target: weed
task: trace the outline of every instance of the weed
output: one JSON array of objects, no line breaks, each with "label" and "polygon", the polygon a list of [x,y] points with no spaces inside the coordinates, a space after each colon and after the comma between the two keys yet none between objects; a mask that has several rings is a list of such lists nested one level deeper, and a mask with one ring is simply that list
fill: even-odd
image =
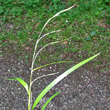
[{"label": "weed", "polygon": [[[63,42],[61,41],[52,42],[48,44],[47,44],[41,48],[38,52],[36,52],[37,50],[38,45],[39,41],[48,35],[53,33],[57,33],[61,31],[59,30],[50,32],[43,35],[42,34],[45,28],[50,21],[54,18],[58,16],[62,13],[67,11],[73,8],[75,6],[71,6],[73,7],[70,7],[59,12],[53,16],[49,19],[48,20],[44,25],[40,33],[36,42],[34,51],[33,56],[31,68],[30,81],[29,85],[23,80],[21,78],[17,78],[7,79],[8,80],[16,80],[26,89],[28,96],[28,110],[32,110],[30,109],[34,110],[37,105],[39,102],[49,90],[53,87],[58,83],[72,72],[79,68],[80,67],[93,59],[99,55],[99,53],[79,63],[69,69],[63,73],[54,80],[46,87],[45,88],[38,96],[35,101],[33,105],[32,104],[32,91],[31,89],[34,82],[39,79],[43,77],[45,77],[57,74],[57,73],[45,75],[43,76],[39,76],[37,79],[36,77],[33,81],[33,77],[34,71],[46,66],[47,66],[58,63],[65,63],[69,61],[63,61],[55,62],[48,64],[35,68],[34,67],[35,61],[40,52],[46,47],[50,45],[57,44],[55,43]],[[50,101],[61,92],[58,92],[56,93],[50,97],[44,105],[41,110],[44,110]],[[28,58],[28,56],[25,57]],[[80,57],[82,57],[81,55]],[[66,40],[67,42],[67,39]],[[64,42],[64,39],[63,41]]]}]

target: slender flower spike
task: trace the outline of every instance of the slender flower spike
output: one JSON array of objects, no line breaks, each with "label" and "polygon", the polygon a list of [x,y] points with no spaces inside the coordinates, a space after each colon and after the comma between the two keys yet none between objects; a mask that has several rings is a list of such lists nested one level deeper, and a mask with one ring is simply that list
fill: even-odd
[{"label": "slender flower spike", "polygon": [[[77,64],[66,71],[60,75],[55,79],[48,85],[47,85],[37,97],[34,102],[33,104],[32,99],[32,84],[37,80],[44,77],[51,76],[57,74],[59,73],[49,74],[43,75],[38,77],[33,80],[33,73],[36,72],[34,71],[39,69],[53,64],[63,63],[67,62],[66,63],[69,61],[62,61],[50,63],[36,68],[34,68],[34,65],[37,58],[41,51],[46,48],[46,47],[54,44],[63,42],[65,45],[69,43],[68,42],[67,40],[71,39],[70,38],[65,40],[52,42],[47,44],[41,48],[41,49],[37,51],[38,47],[38,44],[41,40],[42,39],[47,36],[53,33],[57,33],[61,31],[60,30],[52,31],[47,33],[43,35],[42,35],[45,28],[50,21],[61,14],[62,13],[67,11],[77,6],[75,3],[74,5],[68,8],[61,11],[60,11],[47,20],[47,21],[42,28],[37,40],[35,44],[33,55],[31,67],[31,70],[30,79],[29,86],[23,79],[19,78],[15,78],[17,77],[10,79],[6,79],[9,80],[17,80],[26,90],[28,94],[28,110],[32,110],[30,109],[34,110],[37,105],[40,101],[45,95],[49,90],[62,80],[66,77],[71,73],[77,69],[93,59],[99,55],[100,53],[97,54]],[[57,93],[51,96],[44,105],[41,109],[42,110],[44,110],[50,101],[60,93],[61,92],[57,92]]]}]

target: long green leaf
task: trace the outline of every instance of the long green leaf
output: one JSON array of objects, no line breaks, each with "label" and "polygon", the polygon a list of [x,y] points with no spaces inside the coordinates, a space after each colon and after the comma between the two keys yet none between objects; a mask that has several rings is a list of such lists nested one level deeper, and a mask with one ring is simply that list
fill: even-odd
[{"label": "long green leaf", "polygon": [[10,79],[5,79],[8,80],[17,80],[26,90],[29,96],[29,89],[28,85],[23,79],[19,78],[15,78],[17,77]]},{"label": "long green leaf", "polygon": [[32,70],[34,71],[41,68],[54,64],[63,63],[69,63],[73,61],[58,61],[60,62],[55,62],[43,65],[43,66],[38,67]]},{"label": "long green leaf", "polygon": [[95,55],[77,64],[69,69],[59,76],[48,85],[38,96],[35,101],[32,107],[32,110],[34,109],[39,102],[47,92],[59,82],[68,75],[72,72],[80,67],[93,59],[99,55],[101,53],[99,53]]},{"label": "long green leaf", "polygon": [[56,93],[49,98],[44,105],[41,110],[45,110],[46,106],[48,105],[51,100],[59,94],[61,93],[59,92]]}]

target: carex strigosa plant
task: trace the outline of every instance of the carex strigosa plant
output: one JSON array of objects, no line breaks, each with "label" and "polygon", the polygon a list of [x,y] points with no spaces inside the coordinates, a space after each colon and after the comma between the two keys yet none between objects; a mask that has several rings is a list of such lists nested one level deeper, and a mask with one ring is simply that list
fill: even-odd
[{"label": "carex strigosa plant", "polygon": [[[42,50],[48,46],[51,45],[65,41],[65,40],[60,41],[52,42],[48,44],[47,44],[37,51],[37,49],[39,41],[48,35],[54,33],[60,32],[60,30],[52,31],[43,35],[42,34],[43,31],[49,22],[54,18],[60,15],[60,14],[65,12],[73,8],[74,6],[74,5],[70,7],[61,11],[60,11],[53,16],[47,20],[47,21],[44,25],[40,33],[36,42],[33,55],[31,68],[30,79],[29,86],[23,79],[19,78],[16,77],[11,79],[6,79],[9,80],[16,80],[26,89],[28,96],[28,110],[34,110],[36,106],[37,106],[40,101],[48,91],[63,79],[71,73],[80,67],[93,59],[101,53],[99,53],[77,64],[66,71],[60,75],[55,79],[47,86],[46,85],[45,90],[44,88],[40,94],[39,94],[33,104],[32,101],[32,90],[31,90],[33,83],[40,78],[54,75],[59,74],[57,73],[49,74],[40,76],[34,79],[33,78],[34,71],[44,67],[47,66],[58,63],[64,63],[69,61],[63,61],[55,62],[48,64],[35,68],[34,67],[35,62],[37,57]],[[44,110],[50,101],[61,92],[58,92],[56,93],[50,97],[47,101],[43,106],[41,109],[42,110]]]}]

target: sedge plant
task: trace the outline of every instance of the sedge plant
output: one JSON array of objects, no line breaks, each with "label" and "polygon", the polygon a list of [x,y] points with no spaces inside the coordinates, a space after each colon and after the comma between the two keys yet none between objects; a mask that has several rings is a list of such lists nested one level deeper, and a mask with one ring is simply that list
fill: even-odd
[{"label": "sedge plant", "polygon": [[[44,25],[40,33],[36,42],[33,55],[31,68],[30,79],[29,85],[28,86],[27,81],[26,83],[23,79],[19,78],[16,77],[11,79],[6,79],[9,80],[16,80],[26,89],[28,96],[28,110],[34,110],[35,108],[43,97],[44,97],[47,92],[58,83],[67,76],[74,71],[80,67],[93,59],[101,53],[99,53],[77,64],[66,71],[60,75],[55,79],[47,86],[42,91],[37,97],[34,102],[33,104],[32,99],[32,88],[31,90],[33,83],[40,78],[54,75],[58,74],[59,73],[54,73],[40,76],[34,79],[33,78],[34,71],[35,71],[46,66],[47,66],[58,63],[64,63],[69,61],[63,61],[55,62],[48,64],[46,64],[42,66],[35,68],[34,67],[35,62],[37,58],[37,57],[42,50],[48,46],[51,45],[61,42],[62,42],[65,40],[61,41],[52,42],[48,44],[47,44],[37,51],[38,44],[40,40],[50,34],[60,32],[60,30],[54,31],[52,31],[43,35],[42,34],[43,31],[47,25],[52,19],[56,17],[62,13],[67,11],[73,8],[74,6],[74,5],[70,7],[61,11],[60,11],[53,16],[47,20],[47,21]],[[44,110],[50,101],[60,93],[61,92],[56,92],[58,93],[53,94],[47,101],[43,106],[41,109],[42,110]]]}]

